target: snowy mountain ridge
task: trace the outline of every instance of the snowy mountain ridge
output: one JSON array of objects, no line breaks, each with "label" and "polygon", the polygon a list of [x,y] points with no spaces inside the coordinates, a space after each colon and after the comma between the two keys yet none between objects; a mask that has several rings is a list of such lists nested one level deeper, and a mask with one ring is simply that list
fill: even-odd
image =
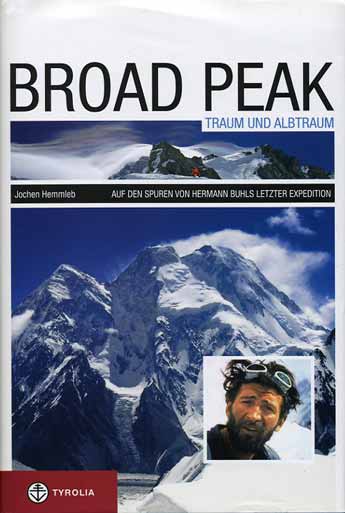
[{"label": "snowy mountain ridge", "polygon": [[[242,147],[232,143],[217,143],[207,142],[185,147],[173,145],[167,142],[162,141],[148,148],[149,145],[132,145],[127,148],[125,163],[121,157],[116,163],[116,169],[108,178],[113,179],[180,179],[193,178],[192,169],[197,167],[199,171],[198,179],[226,179],[230,180],[245,179],[257,180],[266,179],[327,179],[332,177],[331,173],[317,166],[311,165],[302,165],[297,158],[267,144],[251,147]],[[119,150],[123,156],[123,149]]]},{"label": "snowy mountain ridge", "polygon": [[[181,167],[183,160],[194,160],[194,166],[200,168],[201,172],[200,178],[213,178],[232,179],[245,178],[260,179],[256,171],[260,165],[264,165],[268,161],[262,154],[260,148],[245,148],[231,143],[225,144],[204,143],[187,147],[173,145],[166,143],[161,143],[157,145],[132,145],[127,147],[126,162],[121,158],[110,176],[111,179],[136,179],[140,178],[144,179],[155,178],[163,179],[172,178],[192,178],[191,172],[182,171]],[[158,170],[157,165],[162,156],[157,153],[163,151],[158,147],[166,147],[170,154],[162,161],[162,167]],[[166,166],[171,166],[177,161],[177,166],[168,172]],[[174,150],[182,155],[185,159],[177,158]],[[150,171],[149,158],[152,162],[152,169]],[[217,174],[212,174],[209,170],[213,171]]]}]

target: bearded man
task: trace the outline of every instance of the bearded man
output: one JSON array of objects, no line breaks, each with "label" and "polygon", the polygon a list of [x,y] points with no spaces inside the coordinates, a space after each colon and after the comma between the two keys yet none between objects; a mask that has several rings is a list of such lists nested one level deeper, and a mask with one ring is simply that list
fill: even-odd
[{"label": "bearded man", "polygon": [[281,430],[290,411],[296,408],[301,402],[294,376],[286,367],[274,361],[254,361],[244,360],[231,360],[225,369],[223,386],[225,391],[227,424],[223,425],[218,424],[207,433],[208,459],[217,460],[250,460],[275,460],[280,459],[278,454],[267,444],[274,432]]}]

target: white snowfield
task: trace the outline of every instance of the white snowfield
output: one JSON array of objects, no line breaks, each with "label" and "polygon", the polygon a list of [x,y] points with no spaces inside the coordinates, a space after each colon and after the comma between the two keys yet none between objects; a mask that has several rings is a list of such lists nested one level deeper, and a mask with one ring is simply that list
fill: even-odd
[{"label": "white snowfield", "polygon": [[[184,458],[173,468],[156,488],[142,501],[136,504],[134,511],[138,513],[187,513],[273,512],[299,511],[316,512],[329,511],[328,506],[332,501],[335,491],[335,457],[315,456],[311,464],[262,461],[224,461],[209,463],[203,466],[201,452],[193,456]],[[321,486],[326,468],[328,477],[327,486]],[[308,503],[305,499],[307,489]],[[294,510],[290,508],[294,503]]]},{"label": "white snowfield", "polygon": [[280,432],[275,432],[268,444],[271,447],[276,450],[282,460],[286,459],[290,461],[297,460],[299,461],[304,460],[312,460],[314,449],[312,444],[310,443],[312,438],[311,430],[301,426],[294,422],[290,422],[286,421]]},{"label": "white snowfield", "polygon": [[[256,149],[253,147],[243,147],[230,143],[202,143],[204,144],[187,147],[179,147],[180,151],[187,157],[198,156],[204,159],[206,156],[205,165],[215,169],[222,179],[261,179],[257,174],[257,169],[269,161],[263,156],[260,148]],[[210,155],[215,155],[215,157],[207,158]]]},{"label": "white snowfield", "polygon": [[161,279],[164,284],[160,292],[159,301],[162,308],[175,308],[176,310],[193,309],[198,309],[213,303],[219,304],[232,305],[226,301],[216,289],[208,286],[194,277],[189,268],[180,261],[175,263],[166,265],[161,267],[158,274],[158,279]]},{"label": "white snowfield", "polygon": [[[227,325],[232,326],[234,333],[239,333],[244,335],[245,339],[251,341],[251,346],[255,346],[256,351],[265,350],[268,342],[271,347],[277,346],[278,349],[281,344],[276,340],[266,331],[256,324],[245,318],[237,308],[229,301],[224,298],[215,287],[210,287],[203,281],[196,279],[188,267],[181,262],[177,262],[160,267],[158,274],[158,278],[163,284],[159,297],[159,304],[163,311],[168,311],[177,315],[187,311],[211,308],[216,306],[220,309],[213,315],[213,321],[221,325]],[[248,347],[247,353],[254,354]],[[237,347],[242,344],[239,340]]]},{"label": "white snowfield", "polygon": [[[241,303],[243,298],[252,299],[253,304],[257,303],[258,299],[253,285],[265,291],[265,297],[260,298],[265,311],[253,308],[245,317],[234,304],[224,297],[217,289],[217,265],[212,271],[214,277],[209,280],[208,284],[202,279],[196,277],[192,266],[184,264],[181,260],[160,267],[157,277],[162,284],[158,301],[160,307],[164,312],[168,311],[175,316],[189,311],[209,308],[219,306],[213,317],[213,321],[220,325],[231,325],[235,332],[245,333],[247,340],[251,341],[250,347],[255,347],[254,354],[266,349],[268,345],[279,350],[279,346],[296,344],[301,349],[309,350],[312,343],[317,347],[325,335],[324,329],[311,324],[303,313],[292,313],[277,295],[277,291],[266,289],[266,284],[257,267],[249,260],[243,261],[241,271],[233,274],[232,279],[238,291]],[[219,262],[231,266],[226,250],[221,248],[213,249],[213,253],[218,253]],[[202,253],[197,251],[195,253],[202,257]],[[214,286],[209,285],[213,280]]]}]

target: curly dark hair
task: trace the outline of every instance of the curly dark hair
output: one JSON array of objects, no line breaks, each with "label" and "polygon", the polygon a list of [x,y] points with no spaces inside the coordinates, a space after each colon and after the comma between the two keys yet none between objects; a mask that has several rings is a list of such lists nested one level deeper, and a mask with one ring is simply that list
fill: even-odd
[{"label": "curly dark hair", "polygon": [[[291,410],[296,408],[301,402],[300,395],[296,385],[296,381],[294,376],[290,370],[275,361],[269,361],[259,360],[253,361],[245,359],[237,359],[229,361],[223,373],[225,379],[223,383],[223,387],[225,391],[225,398],[227,403],[234,401],[240,388],[243,383],[248,382],[246,378],[246,368],[253,363],[266,365],[268,372],[260,374],[253,378],[250,382],[254,382],[275,389],[283,398],[283,403],[280,414],[280,420],[285,420]],[[269,376],[278,371],[286,373],[290,378],[292,385],[290,389],[284,394]]]}]

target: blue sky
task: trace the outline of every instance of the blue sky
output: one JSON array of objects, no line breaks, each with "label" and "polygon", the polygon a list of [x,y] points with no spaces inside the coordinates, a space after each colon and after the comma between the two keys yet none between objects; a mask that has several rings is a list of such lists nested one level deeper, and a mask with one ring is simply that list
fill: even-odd
[{"label": "blue sky", "polygon": [[61,138],[67,134],[71,135],[79,133],[86,129],[91,130],[99,130],[101,134],[105,126],[110,126],[120,131],[122,127],[126,131],[130,142],[140,142],[154,144],[164,140],[179,146],[188,146],[205,141],[234,143],[244,147],[266,144],[270,144],[274,147],[282,150],[291,156],[297,157],[302,164],[316,165],[332,172],[334,171],[334,132],[245,132],[201,133],[200,121],[168,122],[155,121],[151,122],[58,122],[41,122],[12,122],[11,127],[11,137],[12,143],[33,145],[46,145]]},{"label": "blue sky", "polygon": [[12,298],[14,308],[62,263],[71,264],[103,281],[111,281],[126,267],[139,251],[148,246],[172,242],[180,254],[186,254],[206,243],[231,247],[245,256],[254,260],[267,277],[304,307],[310,307],[316,312],[334,299],[334,211],[330,208],[159,208],[36,208],[28,209],[12,208]]}]

